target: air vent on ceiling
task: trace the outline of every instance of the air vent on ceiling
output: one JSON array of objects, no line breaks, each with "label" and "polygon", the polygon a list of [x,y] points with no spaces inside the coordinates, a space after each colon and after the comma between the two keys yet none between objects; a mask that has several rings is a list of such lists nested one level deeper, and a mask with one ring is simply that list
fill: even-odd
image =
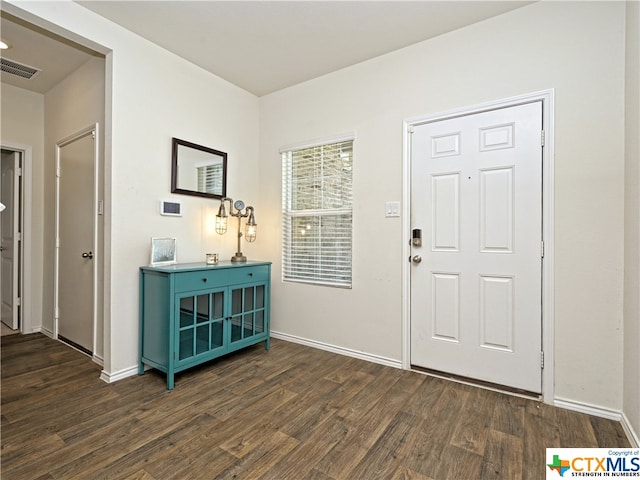
[{"label": "air vent on ceiling", "polygon": [[27,79],[31,79],[35,77],[41,70],[33,67],[10,60],[6,58],[0,58],[0,63],[1,71]]}]

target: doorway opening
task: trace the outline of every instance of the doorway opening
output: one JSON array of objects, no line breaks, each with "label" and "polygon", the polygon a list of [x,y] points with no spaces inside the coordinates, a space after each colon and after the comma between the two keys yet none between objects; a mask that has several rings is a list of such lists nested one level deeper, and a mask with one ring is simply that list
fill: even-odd
[{"label": "doorway opening", "polygon": [[31,147],[3,143],[1,149],[0,214],[0,301],[2,328],[2,334],[31,333],[31,306],[29,300],[31,296],[30,282],[31,246],[30,228],[31,220]]}]

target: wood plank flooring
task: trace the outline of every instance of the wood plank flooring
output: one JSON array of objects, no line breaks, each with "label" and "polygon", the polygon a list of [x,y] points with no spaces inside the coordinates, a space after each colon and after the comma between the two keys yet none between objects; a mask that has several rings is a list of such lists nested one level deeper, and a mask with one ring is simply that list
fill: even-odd
[{"label": "wood plank flooring", "polygon": [[541,403],[347,357],[275,339],[269,352],[259,345],[177,375],[175,389],[167,392],[165,376],[153,370],[109,385],[99,380],[100,367],[79,352],[40,334],[1,337],[1,475],[3,480],[92,479],[164,480],[171,479],[367,480],[384,479],[540,479],[545,477],[545,447],[630,447],[621,426],[616,422],[555,408]]}]

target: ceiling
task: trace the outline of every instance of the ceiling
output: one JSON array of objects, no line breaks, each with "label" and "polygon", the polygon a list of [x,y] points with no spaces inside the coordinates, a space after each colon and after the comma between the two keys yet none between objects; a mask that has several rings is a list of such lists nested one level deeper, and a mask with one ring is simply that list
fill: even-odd
[{"label": "ceiling", "polygon": [[[518,8],[534,2],[530,1],[313,1],[122,1],[76,0],[76,2],[230,82],[258,96],[264,95]],[[3,56],[43,70],[34,80],[16,79],[18,87],[44,92],[91,57],[91,51],[35,28],[3,13],[0,31],[3,40],[13,45],[12,49],[3,52]],[[14,83],[10,76],[2,73],[2,82]]]},{"label": "ceiling", "polygon": [[44,93],[48,91],[96,54],[89,50],[67,40],[7,14],[3,10],[0,14],[0,38],[11,45],[10,49],[0,51],[1,57],[42,70],[29,80],[2,72],[0,77],[1,83],[6,83],[32,91],[40,93]]}]

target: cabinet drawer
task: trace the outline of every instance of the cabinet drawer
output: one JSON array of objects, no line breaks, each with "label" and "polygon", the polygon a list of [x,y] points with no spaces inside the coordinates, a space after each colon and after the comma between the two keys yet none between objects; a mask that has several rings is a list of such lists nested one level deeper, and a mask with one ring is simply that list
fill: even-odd
[{"label": "cabinet drawer", "polygon": [[206,289],[243,283],[269,281],[269,265],[260,265],[258,266],[217,269],[213,266],[211,270],[202,270],[178,273],[175,276],[175,292],[183,292],[197,290]]}]

